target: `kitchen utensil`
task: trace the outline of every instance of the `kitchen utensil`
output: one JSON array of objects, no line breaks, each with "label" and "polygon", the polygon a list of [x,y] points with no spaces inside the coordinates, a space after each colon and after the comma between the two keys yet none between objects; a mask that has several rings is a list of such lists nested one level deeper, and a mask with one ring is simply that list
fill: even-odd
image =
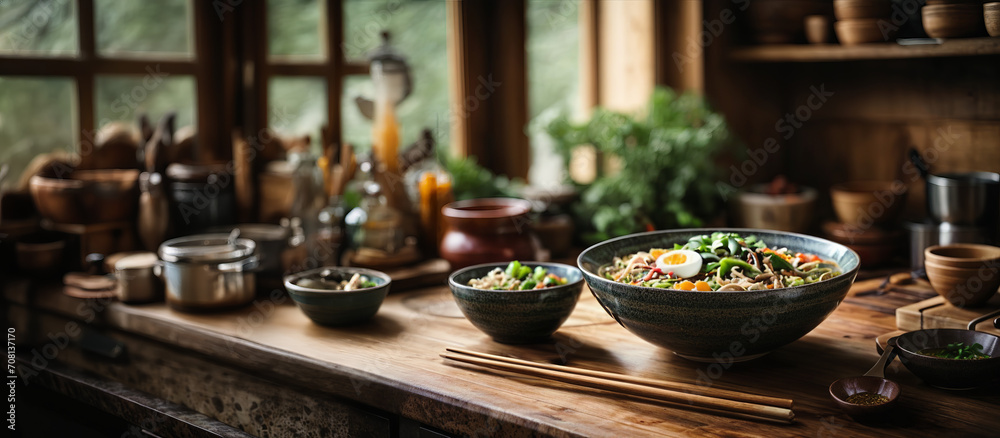
[{"label": "kitchen utensil", "polygon": [[488,290],[468,286],[469,280],[481,278],[497,268],[504,269],[509,262],[474,265],[454,272],[449,278],[449,287],[461,311],[474,326],[488,335],[496,342],[510,344],[522,344],[548,340],[569,317],[576,305],[582,290],[583,279],[579,269],[564,264],[523,261],[521,265],[533,268],[541,266],[549,272],[567,280],[566,284],[539,289],[521,290]]},{"label": "kitchen utensil", "polygon": [[[623,394],[669,402],[676,406],[687,406],[699,409],[707,409],[715,413],[749,419],[776,421],[790,424],[794,419],[794,413],[791,408],[791,400],[775,400],[781,407],[744,400],[752,395],[736,395],[740,400],[683,391],[693,386],[658,380],[644,379],[567,367],[560,367],[479,353],[469,353],[456,349],[448,349],[449,353],[440,355],[445,359],[526,375]],[[727,391],[728,396],[733,397],[732,391]]]},{"label": "kitchen utensil", "polygon": [[[859,269],[859,256],[847,247],[824,239],[800,234],[749,229],[713,229],[669,230],[635,234],[604,241],[583,251],[578,258],[578,264],[591,291],[609,314],[630,332],[651,343],[673,351],[677,355],[691,360],[714,363],[721,357],[733,362],[751,360],[800,338],[824,321],[844,299]],[[842,274],[827,280],[800,286],[758,291],[714,291],[710,293],[651,288],[612,281],[598,273],[599,269],[612,263],[615,258],[655,248],[671,248],[678,243],[686,243],[692,237],[717,232],[755,236],[772,248],[789,248],[794,251],[813,254],[839,264]],[[765,319],[770,323],[752,323]]]},{"label": "kitchen utensil", "polygon": [[440,245],[439,252],[442,258],[448,260],[455,269],[477,264],[518,260],[532,260],[536,258],[537,243],[530,228],[530,221],[527,216],[531,209],[531,202],[522,199],[504,198],[482,198],[454,202],[443,206],[442,211],[446,225],[446,231]]},{"label": "kitchen utensil", "polygon": [[[284,286],[299,308],[314,322],[321,325],[338,326],[360,323],[368,320],[376,314],[388,292],[392,282],[390,277],[382,272],[364,268],[346,267],[323,267],[294,274],[285,277]],[[323,288],[322,278],[350,279],[354,274],[358,274],[375,283],[377,286],[348,291]]]},{"label": "kitchen utensil", "polygon": [[974,37],[985,33],[984,8],[978,3],[959,3],[955,4],[925,5],[921,11],[923,25],[928,36],[935,38],[953,38]]},{"label": "kitchen utensil", "polygon": [[955,225],[980,226],[996,228],[1000,215],[1000,174],[991,172],[966,172],[960,173],[928,174],[926,185],[927,206],[930,217],[937,222],[947,222]]},{"label": "kitchen utensil", "polygon": [[914,148],[910,148],[908,152],[909,154],[909,159],[919,172],[922,177],[926,179],[929,173],[929,168],[927,164],[918,151]]},{"label": "kitchen utensil", "polygon": [[235,307],[247,304],[255,297],[255,277],[252,270],[257,267],[259,258],[256,254],[256,244],[250,239],[238,238],[230,245],[227,234],[203,234],[183,237],[165,241],[159,248],[159,255],[163,262],[162,276],[165,282],[167,303],[178,310],[195,311]]},{"label": "kitchen utensil", "polygon": [[832,21],[830,17],[825,15],[810,15],[805,18],[805,32],[807,41],[813,44],[825,44],[833,42],[833,34]]},{"label": "kitchen utensil", "polygon": [[232,224],[236,221],[237,204],[234,189],[234,176],[229,170],[226,163],[212,163],[194,164],[172,163],[166,167],[165,178],[170,182],[167,186],[171,209],[170,219],[176,234],[183,235],[206,232],[213,227]]},{"label": "kitchen utensil", "polygon": [[[873,367],[862,376],[849,377],[837,380],[830,385],[829,392],[834,401],[848,414],[855,417],[863,417],[867,418],[876,415],[883,414],[894,407],[901,391],[900,385],[884,377],[884,369],[896,357],[895,347],[889,346],[882,353],[879,359]],[[860,404],[848,400],[853,396],[862,393],[875,394],[886,398],[886,402],[875,404]]]},{"label": "kitchen utensil", "polygon": [[143,172],[139,177],[140,188],[138,221],[137,228],[140,240],[144,248],[155,250],[171,233],[170,208],[162,175],[155,172]]},{"label": "kitchen utensil", "polygon": [[895,32],[890,31],[890,29],[880,26],[880,22],[884,22],[884,19],[868,18],[859,19],[841,20],[834,23],[834,26],[838,39],[842,45],[854,45],[868,43],[884,43],[890,41],[894,36]]},{"label": "kitchen utensil", "polygon": [[960,226],[944,223],[939,224],[930,222],[905,222],[904,226],[909,233],[910,249],[910,265],[913,270],[924,270],[924,250],[928,247],[938,245],[948,245],[962,243],[988,243],[988,228]]},{"label": "kitchen utensil", "polygon": [[232,226],[216,227],[210,230],[214,233],[229,233],[235,229],[239,229],[241,236],[254,241],[257,246],[257,254],[259,258],[259,264],[256,270],[259,274],[275,274],[279,275],[283,273],[282,255],[288,247],[291,231],[288,227],[278,225],[258,223],[245,223]]},{"label": "kitchen utensil", "polygon": [[117,260],[114,265],[114,276],[116,281],[115,290],[116,297],[124,303],[133,304],[155,302],[163,300],[163,281],[154,274],[161,268],[157,255],[152,252],[144,252],[126,256]]},{"label": "kitchen utensil", "polygon": [[[888,342],[889,346],[896,347],[900,360],[906,368],[929,385],[944,389],[959,390],[987,386],[1000,381],[1000,336],[978,331],[955,329],[927,329],[914,331],[892,338]],[[990,355],[988,359],[967,360],[943,358],[921,354],[923,350],[943,348],[954,343],[962,343],[966,345],[981,344],[983,353]]]},{"label": "kitchen utensil", "polygon": [[992,2],[983,4],[985,24],[988,34],[993,37],[1000,37],[1000,2]]},{"label": "kitchen utensil", "polygon": [[62,236],[52,233],[41,232],[22,236],[16,240],[15,246],[17,265],[18,269],[30,274],[40,274],[57,272],[64,267],[64,253],[66,246],[66,241]]},{"label": "kitchen utensil", "polygon": [[810,232],[814,226],[817,191],[809,187],[801,187],[797,193],[781,194],[774,195],[766,193],[767,185],[762,184],[751,187],[748,191],[739,193],[736,198],[735,213],[738,225],[743,227],[794,232]]},{"label": "kitchen utensil", "polygon": [[106,169],[73,171],[61,179],[52,174],[43,174],[30,177],[30,191],[39,212],[43,217],[57,224],[89,224],[130,221],[135,218],[138,198],[138,170],[129,170]]},{"label": "kitchen utensil", "polygon": [[831,186],[831,199],[836,213],[841,222],[856,228],[867,229],[875,225],[891,224],[897,219],[904,208],[907,194],[907,187],[899,181],[852,181]]}]

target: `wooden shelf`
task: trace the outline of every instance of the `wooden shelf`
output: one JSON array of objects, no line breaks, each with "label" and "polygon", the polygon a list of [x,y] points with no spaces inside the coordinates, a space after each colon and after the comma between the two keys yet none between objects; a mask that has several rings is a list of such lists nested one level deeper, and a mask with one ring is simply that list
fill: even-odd
[{"label": "wooden shelf", "polygon": [[900,59],[949,57],[995,55],[1000,55],[1000,38],[970,38],[945,40],[940,44],[902,45],[895,43],[877,43],[852,46],[830,45],[810,45],[806,44],[790,45],[765,45],[736,48],[729,54],[732,60],[740,62],[829,62],[863,60]]}]

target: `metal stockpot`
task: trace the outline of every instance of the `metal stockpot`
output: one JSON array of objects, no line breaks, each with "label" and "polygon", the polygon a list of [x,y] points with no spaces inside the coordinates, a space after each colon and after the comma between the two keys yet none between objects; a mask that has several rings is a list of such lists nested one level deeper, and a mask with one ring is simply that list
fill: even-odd
[{"label": "metal stockpot", "polygon": [[161,280],[154,274],[161,269],[157,255],[151,252],[145,252],[125,256],[116,261],[114,265],[114,273],[116,280],[115,294],[120,301],[131,304],[163,301],[163,285]]},{"label": "metal stockpot", "polygon": [[176,309],[192,311],[237,307],[250,303],[255,295],[255,276],[252,271],[259,263],[255,244],[251,239],[239,238],[230,243],[226,234],[204,234],[182,237],[164,242],[159,248],[159,257],[163,261],[162,276],[165,282],[167,303]]},{"label": "metal stockpot", "polygon": [[996,226],[1000,212],[1000,174],[988,172],[969,172],[967,173],[949,173],[937,175],[931,174],[927,175],[926,194],[928,212],[931,218],[937,222],[943,222],[965,226]]}]

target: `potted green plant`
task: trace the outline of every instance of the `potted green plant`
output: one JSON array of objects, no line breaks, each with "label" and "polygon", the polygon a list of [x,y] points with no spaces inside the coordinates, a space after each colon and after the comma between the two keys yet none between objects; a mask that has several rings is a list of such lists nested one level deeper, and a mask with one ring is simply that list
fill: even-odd
[{"label": "potted green plant", "polygon": [[567,166],[574,149],[582,145],[592,145],[606,160],[619,163],[617,170],[602,173],[591,183],[580,187],[580,196],[573,208],[584,242],[595,242],[618,236],[647,230],[702,226],[706,223],[721,219],[724,204],[716,185],[722,175],[715,158],[732,145],[733,140],[724,117],[710,109],[703,97],[692,93],[678,94],[668,88],[656,88],[643,115],[638,115],[596,108],[591,118],[581,123],[574,123],[565,116],[557,117],[541,129],[552,137]]}]

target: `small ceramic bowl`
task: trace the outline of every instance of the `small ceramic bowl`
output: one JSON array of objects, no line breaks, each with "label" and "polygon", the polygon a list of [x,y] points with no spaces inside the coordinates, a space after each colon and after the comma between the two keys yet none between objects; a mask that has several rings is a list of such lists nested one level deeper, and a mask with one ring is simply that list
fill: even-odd
[{"label": "small ceramic bowl", "polygon": [[[989,385],[1000,381],[1000,336],[972,330],[950,329],[929,329],[910,332],[890,339],[888,343],[896,348],[900,360],[906,368],[929,385],[945,389],[960,390]],[[982,352],[991,356],[987,359],[971,360],[950,359],[924,355],[918,352],[927,349],[941,348],[960,341],[966,345],[979,344],[983,346]]]},{"label": "small ceramic bowl", "polygon": [[885,43],[891,41],[894,36],[895,32],[880,25],[885,19],[865,18],[858,19],[841,20],[834,23],[834,28],[839,42],[843,45],[852,45],[868,43]]},{"label": "small ceramic bowl", "polygon": [[[354,324],[366,321],[376,314],[387,294],[391,284],[391,278],[385,273],[369,269],[352,267],[323,267],[285,276],[284,283],[286,290],[301,310],[314,322],[321,325],[337,326]],[[301,280],[317,278],[328,270],[330,275],[339,276],[348,279],[356,272],[377,284],[373,287],[349,291],[327,289],[309,284],[305,286],[299,284]]]},{"label": "small ceramic bowl", "polygon": [[[832,383],[828,391],[836,403],[844,412],[853,417],[869,418],[878,415],[883,414],[892,409],[895,405],[900,393],[900,386],[894,382],[880,377],[868,376],[856,376],[842,379]],[[847,402],[848,398],[859,393],[869,393],[881,395],[889,399],[885,403],[874,405],[864,405]]]},{"label": "small ceramic bowl", "polygon": [[984,8],[978,4],[970,1],[969,3],[930,5],[924,6],[921,11],[923,25],[926,32],[931,38],[952,38],[973,37],[981,35],[985,30]]},{"label": "small ceramic bowl", "polygon": [[525,266],[533,268],[541,266],[553,274],[567,279],[567,283],[559,286],[521,291],[485,290],[467,286],[470,280],[483,277],[495,268],[505,269],[508,263],[491,263],[472,266],[454,272],[449,278],[449,285],[460,310],[473,325],[500,343],[511,344],[533,343],[548,340],[568,318],[575,307],[583,287],[583,276],[577,268],[563,264],[536,262],[520,262]]},{"label": "small ceramic bowl", "polygon": [[990,264],[995,265],[1000,262],[1000,247],[981,244],[952,244],[948,245],[936,245],[925,248],[924,253],[924,260],[944,266],[959,268],[979,268]]}]

